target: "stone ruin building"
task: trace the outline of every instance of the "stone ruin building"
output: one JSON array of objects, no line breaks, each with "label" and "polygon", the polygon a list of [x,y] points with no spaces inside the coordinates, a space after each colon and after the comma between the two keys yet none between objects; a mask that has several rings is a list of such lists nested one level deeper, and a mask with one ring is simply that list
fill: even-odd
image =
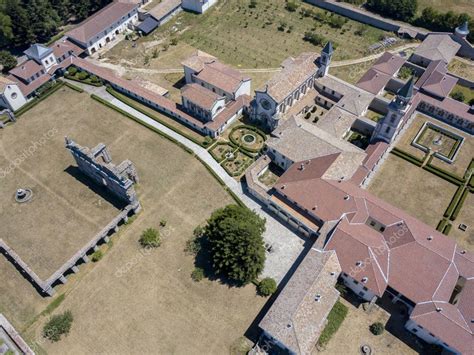
[{"label": "stone ruin building", "polygon": [[130,160],[126,160],[118,165],[113,164],[110,153],[107,148],[103,143],[99,143],[95,148],[91,149],[79,145],[66,136],[66,147],[72,154],[81,172],[90,178],[96,183],[105,187],[109,192],[122,201],[133,205],[138,204],[137,196],[133,185],[139,181],[138,175],[134,165]]}]

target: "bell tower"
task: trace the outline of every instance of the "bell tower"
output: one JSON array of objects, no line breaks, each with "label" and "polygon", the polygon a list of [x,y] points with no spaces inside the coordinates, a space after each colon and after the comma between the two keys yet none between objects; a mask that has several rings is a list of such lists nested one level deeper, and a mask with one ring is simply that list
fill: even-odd
[{"label": "bell tower", "polygon": [[333,47],[332,42],[327,42],[321,53],[320,60],[320,67],[318,72],[318,76],[321,77],[327,75],[331,61],[334,50]]},{"label": "bell tower", "polygon": [[402,119],[410,106],[410,101],[413,96],[414,79],[413,77],[401,87],[396,96],[388,106],[388,112],[384,118],[378,122],[372,136],[372,141],[378,141],[380,140],[390,144],[402,121]]}]

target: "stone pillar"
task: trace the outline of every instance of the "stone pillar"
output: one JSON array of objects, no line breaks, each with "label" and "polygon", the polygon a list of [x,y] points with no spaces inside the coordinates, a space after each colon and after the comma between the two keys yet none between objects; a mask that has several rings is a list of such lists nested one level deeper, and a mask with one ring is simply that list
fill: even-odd
[{"label": "stone pillar", "polygon": [[108,243],[110,241],[110,237],[109,236],[105,236],[103,239],[105,243]]},{"label": "stone pillar", "polygon": [[129,219],[128,215],[127,215],[123,218],[123,222],[126,223],[127,223]]},{"label": "stone pillar", "polygon": [[141,206],[139,203],[134,209],[134,213],[137,214],[141,211]]},{"label": "stone pillar", "polygon": [[63,275],[61,275],[58,280],[62,283],[64,284],[67,283],[67,278]]},{"label": "stone pillar", "polygon": [[74,273],[78,273],[79,272],[79,268],[75,265],[74,264],[71,268],[71,269]]},{"label": "stone pillar", "polygon": [[96,245],[95,244],[93,248],[94,252],[95,252],[99,250],[98,246]]},{"label": "stone pillar", "polygon": [[89,261],[89,259],[87,255],[86,254],[82,256],[82,258],[84,262],[84,263],[88,263]]}]

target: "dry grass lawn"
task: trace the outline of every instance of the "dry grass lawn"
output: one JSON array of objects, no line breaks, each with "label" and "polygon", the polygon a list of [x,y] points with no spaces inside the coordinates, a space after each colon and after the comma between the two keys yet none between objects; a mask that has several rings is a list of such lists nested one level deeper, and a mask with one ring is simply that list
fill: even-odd
[{"label": "dry grass lawn", "polygon": [[362,77],[372,66],[375,62],[375,60],[371,60],[373,61],[369,61],[357,64],[349,65],[334,67],[330,67],[329,73],[349,83],[356,84]]},{"label": "dry grass lawn", "polygon": [[333,337],[329,342],[325,349],[321,351],[314,350],[313,355],[320,354],[338,354],[357,355],[361,354],[360,347],[365,344],[370,346],[373,353],[380,354],[417,354],[414,350],[407,345],[388,331],[384,331],[382,335],[376,336],[371,333],[369,329],[370,325],[375,322],[380,322],[386,325],[390,315],[380,308],[376,306],[371,313],[364,312],[362,306],[358,308],[346,300],[341,298],[340,301],[348,307],[349,311],[341,326]]},{"label": "dry grass lawn", "polygon": [[465,78],[469,80],[474,80],[474,65],[469,65],[465,63],[460,61],[455,58],[450,63],[448,67],[450,72],[451,72]]},{"label": "dry grass lawn", "polygon": [[[461,247],[474,252],[474,193],[469,193],[458,216],[454,222],[451,230],[449,234],[449,237],[455,238],[456,241]],[[460,224],[466,224],[469,228],[464,232],[458,228]]]},{"label": "dry grass lawn", "polygon": [[458,13],[462,13],[464,12],[468,14],[472,17],[474,17],[474,8],[472,0],[418,0],[418,9],[420,13],[425,8],[429,6],[443,13],[448,11],[452,11]]},{"label": "dry grass lawn", "polygon": [[[256,8],[251,9],[247,0],[223,0],[204,15],[197,15],[189,13],[181,13],[149,36],[139,40],[137,48],[132,48],[130,42],[122,42],[105,55],[116,61],[127,61],[143,66],[146,56],[151,57],[155,48],[162,51],[170,42],[170,38],[177,38],[179,46],[170,46],[166,52],[161,52],[158,58],[150,61],[149,68],[172,65],[175,69],[179,63],[179,59],[188,55],[195,49],[203,50],[220,58],[223,62],[242,68],[258,68],[277,67],[287,56],[294,56],[306,51],[319,51],[323,48],[303,41],[304,32],[313,31],[334,42],[338,47],[335,53],[335,60],[355,58],[365,56],[369,46],[379,41],[384,32],[369,26],[365,26],[349,19],[341,29],[332,28],[327,24],[308,17],[302,17],[299,11],[303,8],[319,13],[324,13],[320,8],[298,2],[301,6],[293,13],[285,9],[285,0],[258,0]],[[354,33],[362,26],[366,31],[361,37]],[[283,23],[285,31],[277,30]]]},{"label": "dry grass lawn", "polygon": [[[135,163],[141,180],[137,190],[144,209],[132,224],[122,227],[119,235],[112,238],[113,246],[99,263],[81,266],[78,274],[69,276],[69,283],[56,289],[59,293],[66,292],[66,298],[55,313],[70,309],[75,319],[70,335],[58,343],[47,343],[41,336],[41,328],[48,317],[41,317],[33,325],[27,326],[52,299],[41,299],[31,285],[4,259],[0,257],[0,273],[8,276],[6,282],[0,282],[0,309],[23,333],[29,341],[51,354],[116,353],[226,353],[232,343],[243,334],[266,300],[257,296],[253,285],[243,288],[230,288],[217,282],[204,281],[197,283],[191,280],[190,275],[194,267],[193,257],[184,253],[185,244],[198,224],[203,223],[213,210],[233,202],[230,198],[199,161],[164,138],[92,100],[85,94],[78,94],[65,87],[37,106],[31,114],[48,108],[50,115],[44,116],[25,114],[18,124],[38,121],[59,126],[58,138],[69,134],[82,144],[91,146],[100,141],[108,145],[115,162],[128,158]],[[147,227],[159,228],[160,219],[167,219],[167,226],[162,230],[163,245],[158,249],[145,253],[138,245],[139,234]],[[66,101],[68,110],[63,110]]]},{"label": "dry grass lawn", "polygon": [[400,158],[393,155],[390,155],[379,170],[370,184],[368,190],[380,198],[404,210],[429,225],[436,228],[456,190],[456,186],[440,178],[435,175]]},{"label": "dry grass lawn", "polygon": [[411,145],[412,142],[425,122],[429,122],[440,127],[464,137],[464,141],[459,149],[454,163],[450,164],[445,162],[438,158],[434,157],[432,161],[432,165],[448,171],[462,177],[464,174],[474,156],[474,139],[464,132],[456,129],[436,119],[427,116],[423,114],[417,114],[410,126],[405,132],[398,142],[396,147],[421,159],[427,154],[420,149]]}]

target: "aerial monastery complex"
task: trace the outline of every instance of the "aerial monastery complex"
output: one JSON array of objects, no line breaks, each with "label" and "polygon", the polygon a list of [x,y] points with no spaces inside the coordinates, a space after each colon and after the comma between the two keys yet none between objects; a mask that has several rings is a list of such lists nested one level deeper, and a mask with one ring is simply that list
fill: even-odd
[{"label": "aerial monastery complex", "polygon": [[[422,340],[456,354],[474,354],[474,253],[447,236],[445,228],[434,228],[369,191],[369,187],[390,155],[404,155],[407,161],[432,172],[437,161],[449,166],[455,163],[474,133],[474,107],[449,97],[455,86],[468,80],[451,74],[448,66],[456,55],[470,53],[466,46],[469,31],[467,23],[459,26],[453,34],[433,33],[427,35],[410,56],[383,52],[354,85],[329,73],[336,50],[331,42],[326,43],[320,53],[306,52],[288,58],[265,84],[253,91],[250,76],[220,61],[218,57],[198,50],[181,62],[183,77],[178,100],[170,99],[168,91],[158,92],[133,79],[129,80],[92,60],[127,33],[136,31],[145,36],[184,10],[202,15],[218,0],[165,0],[146,12],[141,9],[144,2],[117,0],[91,16],[51,45],[34,44],[24,52],[24,61],[0,79],[0,104],[10,124],[16,124],[15,115],[34,103],[47,90],[75,70],[96,78],[102,84],[128,98],[150,108],[219,145],[244,115],[248,125],[263,134],[262,150],[246,152],[250,162],[242,168],[242,190],[272,216],[311,244],[258,324],[261,334],[252,351],[256,353],[310,354],[327,322],[328,315],[341,295],[335,284],[342,283],[362,301],[372,305],[380,300],[402,305],[407,312],[406,331]],[[5,238],[0,238],[0,250],[42,295],[53,295],[55,286],[66,283],[68,274],[80,272],[78,266],[89,261],[89,255],[109,240],[127,220],[141,210],[140,195],[136,189],[140,182],[140,172],[132,161],[113,162],[114,148],[99,142],[87,148],[77,137],[65,137],[65,146],[56,149],[67,149],[84,181],[106,192],[120,207],[116,215],[60,266],[47,276],[40,275]],[[423,160],[400,151],[397,145],[421,116],[427,119],[410,145],[424,155]],[[472,171],[468,168],[462,178],[438,168],[438,175],[454,183],[462,194],[473,194]],[[35,203],[35,190],[19,185],[14,195],[16,203]],[[453,228],[470,232],[474,226],[452,220]],[[449,139],[455,143],[445,151],[435,149]],[[408,67],[413,74],[403,80],[399,73]],[[225,152],[225,158],[232,161],[241,144],[232,152]],[[124,100],[119,109],[133,117]],[[379,120],[369,119],[369,112],[380,113]],[[430,208],[430,201],[419,201],[420,208]],[[22,353],[34,353],[24,343]],[[433,138],[422,140],[428,132],[433,132]],[[113,100],[100,99],[113,107]],[[219,169],[228,160],[218,160]]]}]

